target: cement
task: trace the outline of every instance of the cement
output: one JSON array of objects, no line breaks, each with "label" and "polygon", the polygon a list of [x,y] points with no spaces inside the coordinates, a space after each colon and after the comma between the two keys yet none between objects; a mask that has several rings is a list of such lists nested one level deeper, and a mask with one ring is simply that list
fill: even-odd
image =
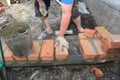
[{"label": "cement", "polygon": [[10,35],[14,36],[17,35],[21,33],[24,33],[28,28],[29,30],[29,25],[23,22],[18,22],[20,23],[16,22],[15,23],[10,25],[6,27],[1,30],[1,35],[4,36],[12,36]]}]

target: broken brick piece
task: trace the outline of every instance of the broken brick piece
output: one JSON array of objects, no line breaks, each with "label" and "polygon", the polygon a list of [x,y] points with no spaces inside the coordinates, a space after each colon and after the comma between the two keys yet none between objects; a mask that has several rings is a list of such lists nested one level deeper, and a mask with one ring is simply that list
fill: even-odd
[{"label": "broken brick piece", "polygon": [[7,62],[11,62],[15,61],[13,55],[13,53],[7,46],[6,49],[3,50],[4,55],[6,63]]},{"label": "broken brick piece", "polygon": [[22,61],[27,61],[27,57],[20,57],[14,56],[15,60],[17,61],[24,62]]},{"label": "broken brick piece", "polygon": [[57,45],[55,50],[55,54],[56,60],[59,60],[60,61],[68,59],[69,56],[67,48],[63,47],[63,49],[61,50],[59,45]]},{"label": "broken brick piece", "polygon": [[96,30],[86,28],[83,34],[87,37],[92,38],[94,38],[94,36],[96,32]]},{"label": "broken brick piece", "polygon": [[101,78],[104,77],[104,74],[102,70],[98,68],[94,67],[92,67],[91,70],[91,72],[95,73],[95,75],[97,78]]},{"label": "broken brick piece", "polygon": [[44,40],[43,43],[40,55],[40,60],[45,61],[53,61],[54,59],[54,40]]},{"label": "broken brick piece", "polygon": [[41,48],[40,44],[39,46],[40,41],[33,41],[33,51],[27,56],[28,58],[28,60],[36,61],[39,60],[39,55]]},{"label": "broken brick piece", "polygon": [[101,39],[99,40],[105,39],[108,35],[112,35],[111,34],[108,30],[103,27],[105,26],[98,26],[94,28],[96,29],[94,30],[98,31],[96,33],[98,37],[99,38]]}]

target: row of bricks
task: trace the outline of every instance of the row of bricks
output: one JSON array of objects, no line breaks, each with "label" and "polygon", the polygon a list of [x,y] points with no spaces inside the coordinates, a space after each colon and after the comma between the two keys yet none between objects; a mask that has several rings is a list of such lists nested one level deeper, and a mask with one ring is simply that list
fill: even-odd
[{"label": "row of bricks", "polygon": [[82,54],[84,58],[84,59],[89,60],[103,59],[104,59],[108,56],[107,55],[105,52],[104,50],[103,52],[102,45],[99,39],[95,38],[89,38],[83,35],[84,34],[79,34],[78,38],[79,37],[80,46],[81,50],[80,48]]},{"label": "row of bricks", "polygon": [[[84,58],[88,60],[101,59],[111,58],[115,58],[117,55],[113,53],[117,52],[115,53],[120,53],[120,46],[119,48],[120,42],[119,35],[115,36],[117,35],[108,35],[111,34],[102,26],[98,26],[100,27],[96,27],[95,30],[89,29],[85,29],[85,32],[83,34],[79,34],[78,37],[79,37],[80,47],[82,49],[80,49]],[[108,47],[104,45],[106,45],[106,43],[109,43],[109,46]],[[111,52],[114,54],[109,54]],[[111,36],[111,38],[109,37]],[[108,51],[109,49],[109,53]],[[111,40],[112,39],[114,40]]]},{"label": "row of bricks", "polygon": [[59,61],[66,60],[68,58],[69,54],[68,55],[68,51],[65,47],[63,52],[62,50],[61,52],[59,45],[58,44],[55,50],[54,49],[54,40],[45,40],[43,41],[33,41],[33,50],[28,56],[24,57],[18,57],[13,55],[13,53],[7,46],[4,42],[3,42],[2,46],[3,44],[3,49],[5,60],[6,62],[10,62],[13,61],[11,62],[16,61],[28,61],[26,60],[35,61],[39,61],[37,60],[44,61],[52,61],[56,59],[57,60],[61,60]]}]

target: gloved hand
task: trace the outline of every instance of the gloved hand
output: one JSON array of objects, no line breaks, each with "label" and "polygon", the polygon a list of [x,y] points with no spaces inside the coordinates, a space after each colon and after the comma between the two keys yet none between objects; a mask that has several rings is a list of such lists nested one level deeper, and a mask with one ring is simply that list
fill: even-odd
[{"label": "gloved hand", "polygon": [[45,5],[44,1],[40,0],[38,0],[39,4],[39,8],[40,12],[43,17],[47,16],[48,12],[46,9],[46,5]]},{"label": "gloved hand", "polygon": [[64,49],[62,48],[65,47],[68,49],[69,49],[69,44],[65,38],[63,37],[57,37],[55,45],[55,47],[58,45],[60,45],[60,50]]}]

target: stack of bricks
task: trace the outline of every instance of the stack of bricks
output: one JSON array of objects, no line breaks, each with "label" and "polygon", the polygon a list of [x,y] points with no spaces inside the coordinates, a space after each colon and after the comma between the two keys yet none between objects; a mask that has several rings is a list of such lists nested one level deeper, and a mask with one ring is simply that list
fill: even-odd
[{"label": "stack of bricks", "polygon": [[[120,35],[118,34],[113,35],[107,30],[102,26],[99,26],[94,29],[85,29],[85,32],[83,33],[81,33],[78,35],[80,46],[81,49],[80,49],[83,56],[86,60],[95,60],[99,59],[98,60],[110,58],[115,58],[117,55],[114,53],[120,53]],[[114,54],[111,54],[112,53]]]},{"label": "stack of bricks", "polygon": [[16,61],[20,62],[31,61],[37,61],[46,62],[50,62],[55,60],[62,61],[68,59],[69,54],[68,53],[67,49],[64,49],[64,51],[61,51],[59,46],[56,47],[56,49],[54,49],[54,40],[44,40],[42,41],[33,41],[33,50],[28,56],[22,57],[18,57],[13,54],[13,53],[8,47],[5,42],[2,42],[2,44],[5,60],[7,62],[12,62]]},{"label": "stack of bricks", "polygon": [[117,54],[117,56],[119,56],[120,50],[120,34],[112,34],[106,29],[102,26],[97,27],[95,28],[97,32],[97,34],[102,43],[103,49],[104,49],[107,54],[108,52],[108,56],[110,54]]}]

